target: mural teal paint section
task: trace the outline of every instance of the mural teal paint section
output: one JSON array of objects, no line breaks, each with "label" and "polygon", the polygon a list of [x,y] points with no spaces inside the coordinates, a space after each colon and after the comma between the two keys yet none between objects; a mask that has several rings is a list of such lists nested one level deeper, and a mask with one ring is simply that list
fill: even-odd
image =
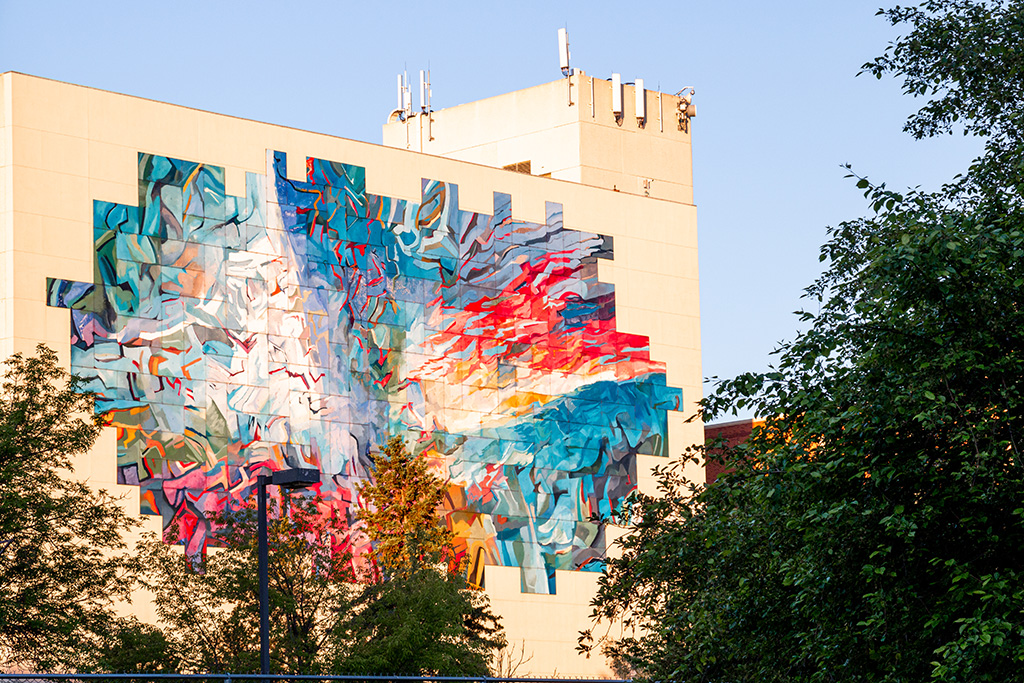
[{"label": "mural teal paint section", "polygon": [[245,197],[226,195],[223,168],[140,153],[138,206],[94,202],[95,271],[92,283],[48,280],[48,304],[71,309],[72,370],[89,378],[100,411],[117,430],[119,482],[140,486],[143,512],[162,516],[166,529],[174,522],[190,554],[218,541],[209,515],[248,500],[260,468],[311,467],[320,469],[324,514],[342,514],[351,524],[347,548],[359,557],[369,544],[356,519],[359,481],[373,476],[369,453],[391,434],[405,435],[411,447],[450,481],[445,517],[476,579],[486,564],[520,567],[525,592],[554,593],[556,570],[599,571],[606,551],[602,520],[636,487],[637,454],[667,456],[667,411],[680,409],[681,393],[666,385],[664,365],[650,359],[648,338],[616,331],[614,288],[597,279],[597,260],[612,256],[611,238],[563,227],[561,205],[548,203],[545,224],[514,219],[511,196],[495,192],[492,215],[460,210],[456,185],[424,179],[419,202],[366,193],[364,168],[309,158],[305,183],[287,179],[284,154],[268,151],[266,175],[247,173]]}]

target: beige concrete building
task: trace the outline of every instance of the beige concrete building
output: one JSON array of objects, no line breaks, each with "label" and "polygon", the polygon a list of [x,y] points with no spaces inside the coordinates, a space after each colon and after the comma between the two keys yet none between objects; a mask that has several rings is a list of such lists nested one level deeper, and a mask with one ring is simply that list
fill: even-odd
[{"label": "beige concrete building", "polygon": [[619,98],[613,98],[614,87],[612,81],[596,79],[578,71],[573,76],[558,81],[427,114],[422,112],[384,126],[383,141],[387,146],[418,151],[479,164],[524,171],[530,174],[693,205],[692,160],[687,116],[680,117],[680,97],[643,89],[633,84],[619,85]]},{"label": "beige concrete building", "polygon": [[[607,675],[608,663],[575,654],[577,632],[586,627],[600,566],[616,532],[600,523],[631,490],[651,486],[650,468],[704,438],[700,424],[683,424],[701,393],[696,224],[688,120],[679,118],[679,98],[647,91],[638,117],[634,87],[623,85],[621,114],[612,113],[613,86],[583,75],[431,114],[400,116],[384,127],[384,147],[12,73],[0,74],[0,357],[46,342],[76,372],[87,377],[112,425],[75,472],[94,485],[115,491],[157,531],[179,520],[182,544],[192,553],[217,540],[206,514],[245,502],[261,468],[318,467],[321,497],[356,528],[349,543],[357,553],[367,547],[354,516],[361,503],[355,483],[372,475],[368,453],[391,434],[400,434],[450,482],[445,515],[474,578],[485,586],[512,642],[522,642],[535,674]],[[152,607],[142,601],[130,608],[152,620]]]}]

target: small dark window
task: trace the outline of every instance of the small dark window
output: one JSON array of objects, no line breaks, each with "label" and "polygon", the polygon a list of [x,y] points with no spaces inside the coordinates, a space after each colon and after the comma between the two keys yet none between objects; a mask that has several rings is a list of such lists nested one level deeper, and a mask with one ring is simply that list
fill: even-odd
[{"label": "small dark window", "polygon": [[529,160],[503,166],[503,170],[506,170],[520,173],[531,174],[531,161]]}]

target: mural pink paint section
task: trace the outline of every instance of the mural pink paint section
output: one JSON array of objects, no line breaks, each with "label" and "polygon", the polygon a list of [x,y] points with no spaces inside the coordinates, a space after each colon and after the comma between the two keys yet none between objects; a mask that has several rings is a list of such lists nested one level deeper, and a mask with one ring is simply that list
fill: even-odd
[{"label": "mural pink paint section", "polygon": [[524,592],[555,592],[555,570],[600,570],[605,552],[603,522],[636,486],[637,454],[667,456],[667,410],[679,410],[680,391],[666,386],[664,365],[650,358],[647,338],[616,331],[614,287],[597,280],[597,259],[612,257],[611,238],[563,227],[561,205],[548,203],[545,224],[515,220],[510,195],[495,193],[492,215],[462,211],[455,184],[425,180],[418,203],[366,193],[364,168],[309,158],[305,183],[286,178],[284,154],[269,151],[267,174],[247,174],[245,197],[225,195],[223,168],[140,153],[138,207],[94,201],[95,270],[92,283],[48,280],[48,303],[70,309],[73,371],[90,379],[99,410],[117,430],[119,482],[140,486],[144,513],[159,515],[193,554],[218,541],[210,514],[248,501],[260,468],[312,467],[320,470],[324,514],[342,515],[353,529],[344,549],[360,556],[368,543],[356,520],[358,482],[373,476],[370,451],[398,433],[450,483],[445,515],[476,579],[486,564],[521,567]]}]

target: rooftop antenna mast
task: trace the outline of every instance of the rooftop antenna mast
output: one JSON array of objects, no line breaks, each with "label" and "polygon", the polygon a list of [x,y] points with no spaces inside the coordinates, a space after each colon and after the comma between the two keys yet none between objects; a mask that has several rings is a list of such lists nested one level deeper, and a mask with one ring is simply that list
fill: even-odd
[{"label": "rooftop antenna mast", "polygon": [[570,66],[570,59],[569,44],[567,34],[567,28],[560,28],[558,31],[559,55],[560,65],[561,72],[566,79],[567,85],[567,94],[568,106],[572,106],[572,87],[571,78],[573,71]]},{"label": "rooftop antenna mast", "polygon": [[646,103],[646,91],[643,78],[636,78],[634,82],[635,104],[634,109],[638,127],[644,128],[647,120]]},{"label": "rooftop antenna mast", "polygon": [[412,108],[411,89],[409,83],[407,68],[403,73],[403,99],[401,105],[407,119],[412,116]]},{"label": "rooftop antenna mast", "polygon": [[622,97],[622,90],[621,75],[618,73],[613,73],[611,78],[612,88],[612,96],[611,105],[613,114],[616,122],[620,125],[624,115],[624,111]]},{"label": "rooftop antenna mast", "polygon": [[[408,124],[414,115],[411,91],[407,68],[397,75],[397,107],[389,114],[388,122],[402,121]],[[428,128],[432,123],[432,109],[431,100],[432,96],[429,65],[426,71],[420,69],[420,114],[428,114]],[[407,124],[407,149],[411,143]],[[430,128],[429,140],[433,140],[432,128]]]},{"label": "rooftop antenna mast", "polygon": [[429,109],[428,101],[427,88],[428,88],[427,81],[426,71],[422,69],[419,72],[419,92],[420,108],[422,113],[426,113]]},{"label": "rooftop antenna mast", "polygon": [[388,119],[389,123],[396,121],[404,121],[406,117],[405,102],[405,94],[406,88],[403,74],[399,73],[397,76],[397,107],[389,114]]},{"label": "rooftop antenna mast", "polygon": [[407,150],[411,145],[410,133],[408,124],[412,114],[412,105],[410,88],[408,78],[407,68],[398,76],[399,88],[399,120],[406,123]]},{"label": "rooftop antenna mast", "polygon": [[[429,63],[428,70],[419,70],[419,91],[420,117],[426,116],[427,122],[428,142],[434,139],[432,135],[432,124],[431,89]],[[420,140],[420,151],[423,151],[423,119],[420,118],[419,128]]]},{"label": "rooftop antenna mast", "polygon": [[420,70],[420,102],[421,112],[427,115],[428,127],[428,142],[434,139],[432,135],[432,99],[431,76],[429,61],[427,70]]}]

